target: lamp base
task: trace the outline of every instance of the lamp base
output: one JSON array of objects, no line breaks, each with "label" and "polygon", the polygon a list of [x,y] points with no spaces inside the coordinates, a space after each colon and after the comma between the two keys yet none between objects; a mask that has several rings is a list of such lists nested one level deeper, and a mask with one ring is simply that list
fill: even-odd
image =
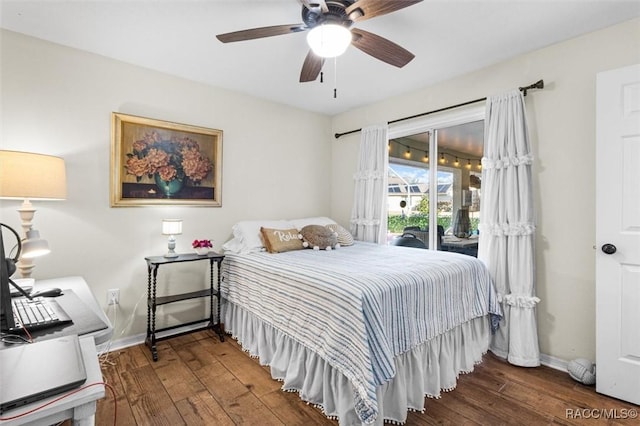
[{"label": "lamp base", "polygon": [[169,235],[168,240],[168,252],[163,256],[166,258],[173,258],[178,257],[178,254],[174,250],[176,246],[175,240],[175,236],[173,235]]},{"label": "lamp base", "polygon": [[[32,222],[36,211],[29,199],[24,199],[20,209],[17,210],[19,213],[21,220],[21,225],[23,232],[22,239],[27,239],[27,234],[32,228]],[[30,278],[35,265],[32,259],[22,258],[16,265],[20,271],[21,278]]]},{"label": "lamp base", "polygon": [[31,276],[32,272],[35,267],[35,264],[33,263],[33,259],[21,258],[19,262],[16,263],[17,268],[19,269],[21,278],[31,278]]}]

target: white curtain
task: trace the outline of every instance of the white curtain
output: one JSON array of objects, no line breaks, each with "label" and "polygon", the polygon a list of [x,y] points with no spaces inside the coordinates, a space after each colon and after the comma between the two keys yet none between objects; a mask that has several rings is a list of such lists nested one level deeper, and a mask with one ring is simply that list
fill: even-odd
[{"label": "white curtain", "polygon": [[493,337],[490,346],[490,351],[516,365],[530,367],[540,365],[535,308],[539,300],[535,295],[534,250],[535,228],[531,170],[532,158],[523,96],[518,89],[487,99],[485,123],[485,141],[482,178],[482,194],[479,250],[478,257],[485,262],[495,282],[504,313],[499,329]]},{"label": "white curtain", "polygon": [[373,242],[382,244],[386,243],[387,224],[387,195],[388,141],[387,137],[388,125],[378,126],[362,128],[358,166],[354,178],[355,182],[354,201],[351,216],[351,232],[356,240]]}]

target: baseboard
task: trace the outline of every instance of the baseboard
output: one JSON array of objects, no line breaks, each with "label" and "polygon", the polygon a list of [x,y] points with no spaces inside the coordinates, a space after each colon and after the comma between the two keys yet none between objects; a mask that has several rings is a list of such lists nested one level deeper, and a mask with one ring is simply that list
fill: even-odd
[{"label": "baseboard", "polygon": [[110,341],[101,345],[98,345],[97,348],[98,353],[108,352],[112,352],[143,343],[145,340],[146,334],[138,334],[140,335],[131,336],[121,339]]},{"label": "baseboard", "polygon": [[[146,333],[144,333],[116,340],[111,341],[101,345],[97,346],[98,353],[107,352],[112,352],[140,344],[144,344],[146,337]],[[157,337],[160,338],[168,335],[184,333],[201,328],[202,328],[202,325],[195,324],[190,326],[179,327],[163,333],[157,333]]]},{"label": "baseboard", "polygon": [[549,355],[544,354],[540,354],[540,361],[541,365],[545,365],[546,366],[560,371],[567,372],[567,367],[568,361]]}]

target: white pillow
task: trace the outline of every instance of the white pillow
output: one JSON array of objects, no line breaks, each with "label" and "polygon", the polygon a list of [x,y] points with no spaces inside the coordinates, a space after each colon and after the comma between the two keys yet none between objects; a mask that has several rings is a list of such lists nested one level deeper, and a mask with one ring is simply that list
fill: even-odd
[{"label": "white pillow", "polygon": [[240,239],[234,237],[222,245],[222,249],[226,252],[235,253],[240,253],[242,249],[242,244],[240,240]]},{"label": "white pillow", "polygon": [[335,221],[327,217],[308,217],[310,218],[291,219],[290,222],[299,230],[308,225],[318,225],[325,226],[331,224],[336,224]]},{"label": "white pillow", "polygon": [[290,221],[282,220],[263,220],[259,221],[241,221],[237,223],[232,227],[234,238],[223,245],[224,252],[229,252],[242,254],[261,251],[264,247],[260,232],[260,227],[280,229],[290,229],[295,227]]}]

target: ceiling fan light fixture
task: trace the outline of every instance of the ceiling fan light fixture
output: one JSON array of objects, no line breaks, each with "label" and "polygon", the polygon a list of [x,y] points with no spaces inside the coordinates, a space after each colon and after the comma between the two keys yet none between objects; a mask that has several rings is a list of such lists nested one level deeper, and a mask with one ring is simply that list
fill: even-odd
[{"label": "ceiling fan light fixture", "polygon": [[339,56],[345,52],[352,40],[352,35],[348,28],[338,24],[322,24],[311,29],[307,35],[307,41],[310,47],[316,55],[325,58],[330,58]]}]

